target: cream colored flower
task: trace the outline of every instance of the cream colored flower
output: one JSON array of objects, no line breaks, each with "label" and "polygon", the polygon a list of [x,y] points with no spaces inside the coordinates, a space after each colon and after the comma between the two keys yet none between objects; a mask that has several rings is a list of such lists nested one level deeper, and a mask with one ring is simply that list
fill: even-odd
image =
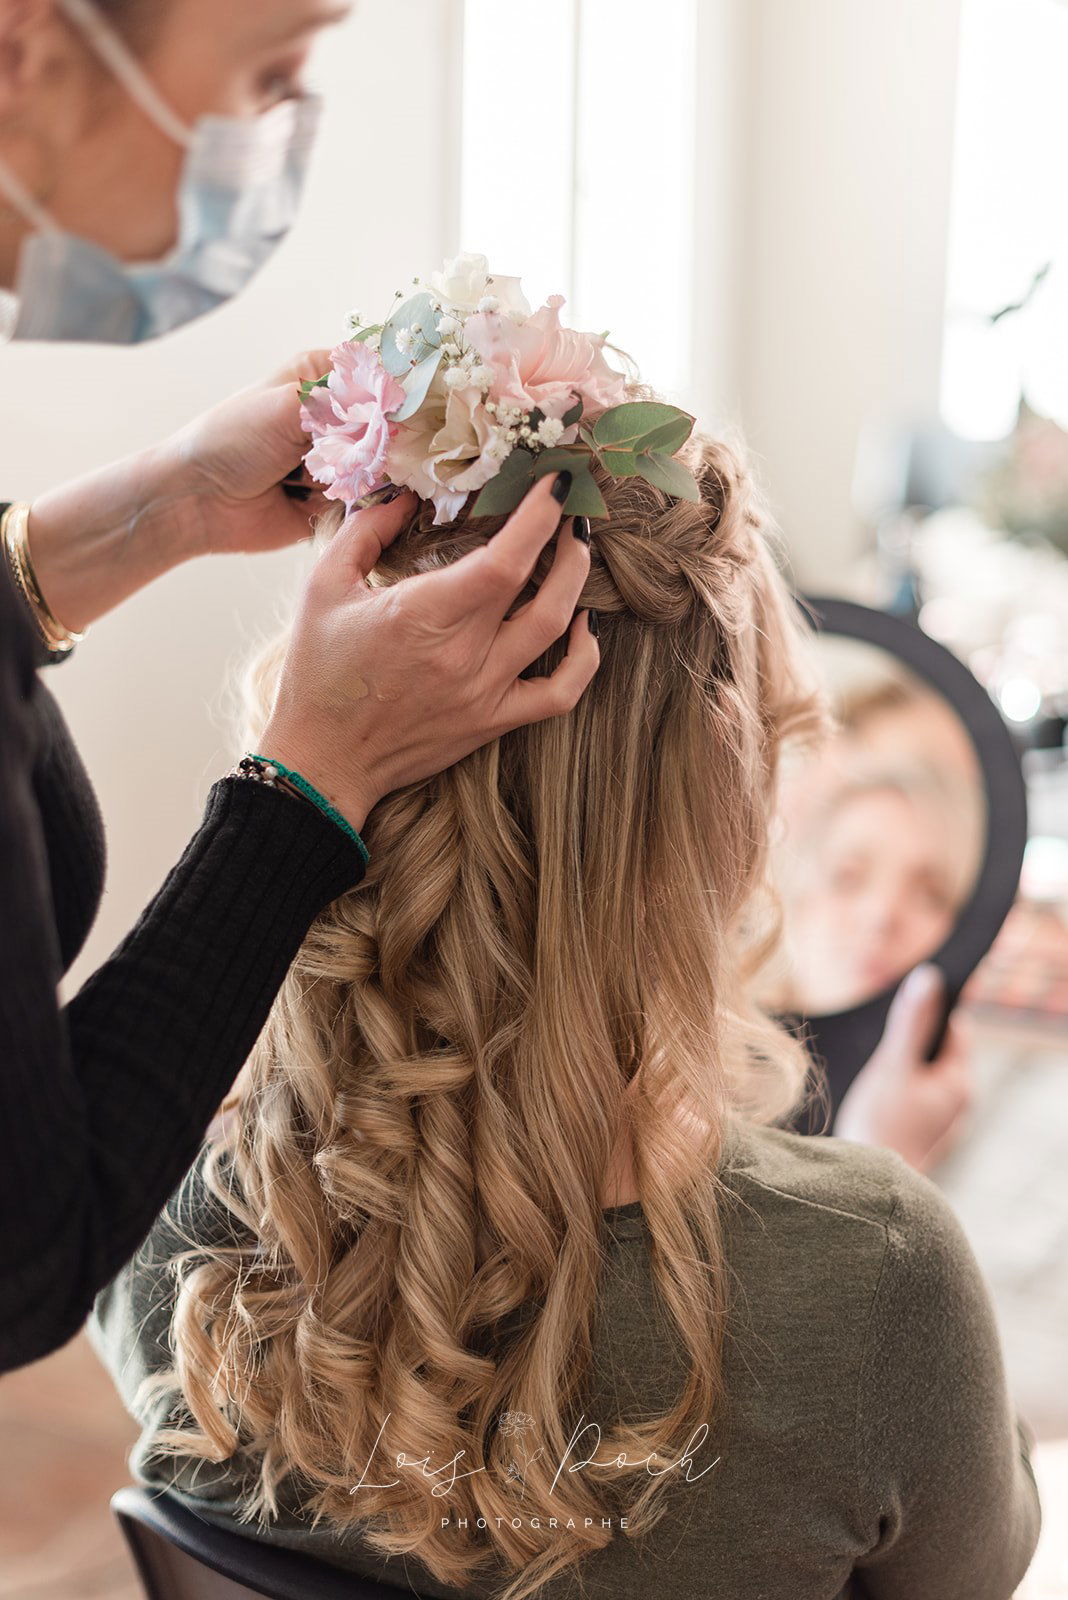
[{"label": "cream colored flower", "polygon": [[514,318],[523,318],[529,315],[531,308],[521,289],[519,277],[489,274],[488,257],[482,254],[464,253],[445,261],[443,271],[432,273],[430,281],[432,292],[443,306],[466,315],[476,311],[487,296],[495,299],[501,312]]},{"label": "cream colored flower", "polygon": [[422,407],[408,422],[400,425],[391,443],[388,460],[390,481],[410,487],[435,504],[435,525],[456,518],[470,493],[483,487],[499,470],[503,458],[511,449],[501,436],[501,430],[484,408],[482,391],[473,385],[445,390],[436,380]]}]

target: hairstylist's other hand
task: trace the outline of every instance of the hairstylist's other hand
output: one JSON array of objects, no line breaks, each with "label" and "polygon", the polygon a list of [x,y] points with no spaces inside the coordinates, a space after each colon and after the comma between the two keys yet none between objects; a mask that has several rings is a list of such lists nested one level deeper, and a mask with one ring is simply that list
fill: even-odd
[{"label": "hairstylist's other hand", "polygon": [[302,500],[289,497],[279,482],[298,467],[310,441],[300,426],[298,389],[301,378],[318,376],[330,364],[328,351],[307,353],[266,384],[247,389],[224,401],[160,443],[46,492],[32,503],[28,532],[35,568],[50,609],[69,629],[83,628],[170,569],[195,556],[225,552],[274,550],[311,536],[313,519],[326,503],[319,491],[307,489]]},{"label": "hairstylist's other hand", "polygon": [[[553,494],[554,475],[538,480],[495,537],[447,567],[376,589],[366,582],[382,551],[408,521],[419,503],[412,492],[353,514],[334,537],[309,576],[291,636],[274,705],[260,740],[260,753],[296,769],[325,794],[357,830],[383,795],[442,770],[488,741],[520,725],[549,717],[572,708],[596,671],[600,653],[584,612],[574,612],[589,571],[590,548],[572,533],[572,518],[560,525],[560,504]],[[515,616],[504,619],[559,524],[560,531],[553,563],[536,595]],[[569,652],[550,676],[521,679],[518,675],[566,632]]]},{"label": "hairstylist's other hand", "polygon": [[329,350],[304,352],[263,384],[251,386],[226,399],[182,428],[163,446],[178,497],[175,511],[182,525],[182,539],[188,555],[275,550],[310,536],[312,520],[327,504],[320,491],[307,484],[303,498],[293,498],[281,488],[281,480],[299,467],[311,441],[300,425],[300,381],[320,377],[330,366]]},{"label": "hairstylist's other hand", "polygon": [[969,1030],[964,1019],[955,1011],[950,1017],[942,1048],[930,1063],[923,1058],[939,1020],[944,980],[937,966],[925,962],[910,973],[894,998],[881,1041],[844,1096],[831,1132],[847,1140],[892,1148],[920,1172],[935,1166],[960,1137],[973,1096]]}]

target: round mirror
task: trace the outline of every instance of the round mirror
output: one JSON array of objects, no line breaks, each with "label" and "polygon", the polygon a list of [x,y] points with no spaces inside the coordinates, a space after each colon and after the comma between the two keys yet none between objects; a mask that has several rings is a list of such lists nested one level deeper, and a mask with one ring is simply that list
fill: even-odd
[{"label": "round mirror", "polygon": [[763,1004],[800,1032],[826,1069],[831,1105],[828,1124],[849,1085],[878,1043],[896,987],[919,961],[933,960],[947,977],[947,1017],[966,979],[993,941],[1015,897],[1026,838],[1026,802],[1020,760],[1007,728],[990,697],[962,662],[911,622],[848,601],[814,598],[800,602],[814,626],[812,647],[837,726],[824,749],[784,768],[771,866],[784,911],[782,947],[760,977]]},{"label": "round mirror", "polygon": [[838,727],[819,755],[784,773],[772,868],[783,906],[784,939],[770,999],[777,1009],[814,1015],[853,1008],[877,995],[943,946],[975,885],[985,847],[988,818],[980,768],[968,731],[949,702],[884,648],[825,634],[814,641],[819,668]]}]

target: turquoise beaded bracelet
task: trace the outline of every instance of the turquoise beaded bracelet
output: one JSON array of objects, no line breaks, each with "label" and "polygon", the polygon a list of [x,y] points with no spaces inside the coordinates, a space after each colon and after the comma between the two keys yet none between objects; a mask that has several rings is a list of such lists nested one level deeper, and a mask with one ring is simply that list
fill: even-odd
[{"label": "turquoise beaded bracelet", "polygon": [[277,778],[283,780],[282,787],[289,786],[315,806],[350,838],[360,852],[365,866],[369,864],[369,851],[360,835],[325,797],[306,779],[298,772],[283,765],[276,760],[257,754],[249,754],[242,758],[236,770],[249,774],[251,769],[258,777],[269,782]]}]

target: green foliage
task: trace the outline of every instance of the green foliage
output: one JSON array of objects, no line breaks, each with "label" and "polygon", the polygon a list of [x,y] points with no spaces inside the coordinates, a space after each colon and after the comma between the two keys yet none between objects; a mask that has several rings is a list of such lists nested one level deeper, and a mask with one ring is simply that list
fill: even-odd
[{"label": "green foliage", "polygon": [[583,413],[584,403],[580,394],[576,391],[572,391],[575,396],[575,403],[561,418],[562,424],[566,428],[578,422]]},{"label": "green foliage", "polygon": [[687,413],[680,413],[678,417],[647,434],[642,442],[642,449],[648,452],[672,456],[680,449],[692,433],[695,419]]},{"label": "green foliage", "polygon": [[676,407],[660,402],[626,402],[603,413],[591,429],[581,428],[581,437],[598,456],[604,468],[615,477],[639,476],[668,495],[696,502],[700,497],[700,490],[692,471],[673,457],[692,433],[696,418]]},{"label": "green foliage", "polygon": [[509,513],[518,505],[534,481],[534,459],[530,452],[517,447],[505,459],[498,473],[483,488],[471,511],[473,515],[493,515]]},{"label": "green foliage", "polygon": [[593,517],[608,517],[607,507],[590,470],[590,458],[573,447],[557,447],[542,451],[534,459],[534,478],[538,479],[550,473],[566,470],[572,472],[572,482],[563,509],[565,515],[585,515]]},{"label": "green foliage", "polygon": [[686,424],[685,429],[674,448],[678,448],[692,430],[695,419],[678,408],[661,402],[634,401],[621,404],[603,412],[594,425],[593,436],[598,446],[605,452],[620,448],[635,452],[648,448],[662,448],[659,437],[670,436],[668,429],[678,431],[681,425]]},{"label": "green foliage", "polygon": [[418,410],[426,397],[430,385],[443,358],[441,348],[433,350],[413,367],[409,369],[402,381],[402,386],[406,392],[406,400],[394,411],[386,414],[389,421],[404,421]]},{"label": "green foliage", "polygon": [[700,501],[700,488],[692,472],[674,457],[651,453],[643,453],[638,456],[638,473],[649,483],[672,497],[696,503]]},{"label": "green foliage", "polygon": [[564,515],[584,515],[595,518],[607,518],[609,514],[607,506],[599,489],[588,467],[584,466],[577,470],[573,469],[573,480],[563,508]]},{"label": "green foliage", "polygon": [[633,451],[619,449],[607,453],[601,458],[604,466],[611,475],[621,478],[640,475],[639,456]]},{"label": "green foliage", "polygon": [[[384,368],[395,377],[402,377],[416,364],[420,363],[441,342],[437,327],[440,315],[429,295],[424,290],[402,302],[390,315],[381,330],[380,357]],[[421,333],[415,336],[411,348],[407,353],[400,350],[396,342],[396,332],[417,322],[421,325]]]},{"label": "green foliage", "polygon": [[328,385],[329,373],[315,380],[303,380],[300,385],[299,392],[301,401],[304,402],[309,398],[310,394],[313,389]]}]

